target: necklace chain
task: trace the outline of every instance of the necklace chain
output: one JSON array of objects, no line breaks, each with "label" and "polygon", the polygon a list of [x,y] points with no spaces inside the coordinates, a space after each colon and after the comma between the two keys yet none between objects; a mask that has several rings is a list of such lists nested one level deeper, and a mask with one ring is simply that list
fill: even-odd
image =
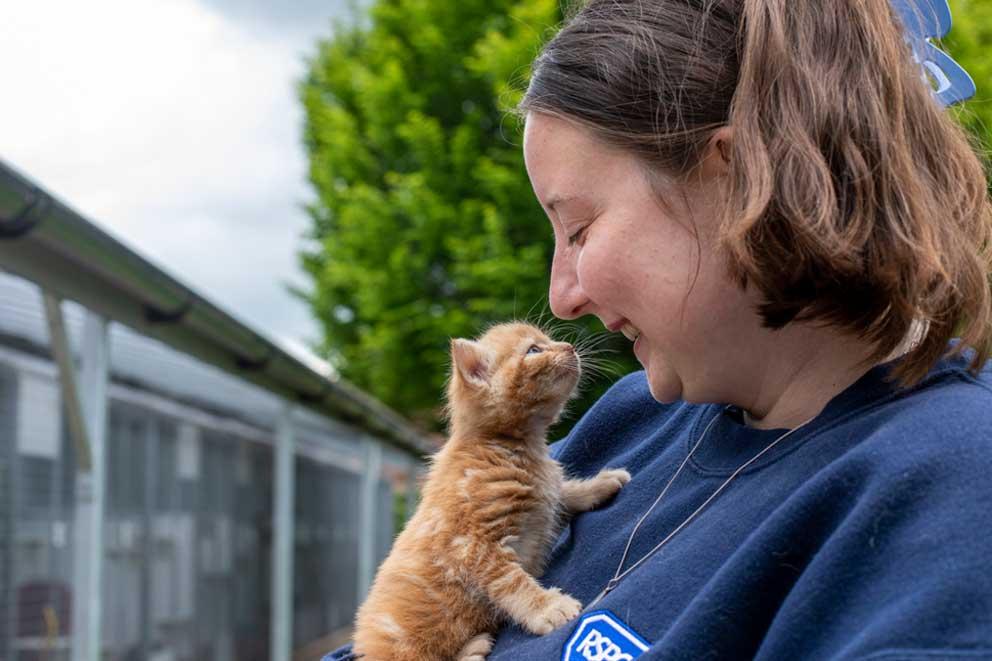
[{"label": "necklace chain", "polygon": [[[657,544],[627,569],[622,570],[634,538],[639,528],[662,499],[709,432],[722,413],[714,416],[671,478],[645,513],[640,517],[630,535],[614,576],[608,581],[602,592],[593,599],[585,608],[590,608],[606,596],[624,578],[658,551],[673,537],[689,523],[717,496],[725,489],[734,478],[787,437],[810,423],[816,416],[809,419],[778,437],[762,450],[735,470],[705,501],[680,524]],[[731,407],[726,406],[724,412]]]}]

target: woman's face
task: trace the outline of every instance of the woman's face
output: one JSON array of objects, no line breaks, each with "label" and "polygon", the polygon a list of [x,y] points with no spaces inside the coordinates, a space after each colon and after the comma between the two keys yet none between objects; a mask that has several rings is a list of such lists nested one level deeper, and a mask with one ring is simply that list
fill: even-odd
[{"label": "woman's face", "polygon": [[[607,328],[635,338],[634,353],[646,370],[652,394],[659,401],[729,401],[748,385],[742,373],[753,372],[755,358],[739,347],[757,346],[761,323],[747,294],[727,278],[724,259],[714,251],[719,191],[717,184],[725,169],[717,147],[704,161],[699,186],[670,188],[664,193],[669,212],[662,207],[639,162],[632,156],[604,145],[578,125],[540,113],[528,114],[524,139],[525,164],[534,190],[553,226],[555,243],[549,298],[554,315],[569,320],[594,313]],[[698,231],[698,244],[692,227]]]}]

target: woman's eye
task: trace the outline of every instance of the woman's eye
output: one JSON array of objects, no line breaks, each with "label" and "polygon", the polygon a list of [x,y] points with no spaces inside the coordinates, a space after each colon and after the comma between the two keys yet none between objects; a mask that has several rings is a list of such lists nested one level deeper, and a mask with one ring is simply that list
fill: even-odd
[{"label": "woman's eye", "polygon": [[537,354],[543,352],[543,349],[536,345],[533,345],[527,350],[526,355],[528,355]]},{"label": "woman's eye", "polygon": [[573,245],[581,239],[585,231],[588,226],[584,226],[572,235],[568,237],[567,241],[569,246]]}]

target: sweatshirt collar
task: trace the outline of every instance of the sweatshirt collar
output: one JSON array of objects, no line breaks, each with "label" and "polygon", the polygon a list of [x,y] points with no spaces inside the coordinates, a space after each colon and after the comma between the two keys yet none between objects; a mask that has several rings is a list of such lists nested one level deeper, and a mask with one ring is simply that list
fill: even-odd
[{"label": "sweatshirt collar", "polygon": [[[907,391],[901,391],[891,377],[894,369],[903,358],[899,358],[873,367],[854,383],[830,400],[818,416],[804,427],[783,440],[745,470],[741,475],[756,472],[786,456],[843,420],[888,398],[903,395],[948,372],[958,372],[966,369],[969,355],[941,359],[919,385]],[[715,421],[690,462],[697,471],[705,475],[728,475],[784,434],[788,429],[756,429],[745,425],[742,412],[739,408],[720,404],[691,405],[697,409],[685,447],[686,453],[696,443],[710,422]]]}]

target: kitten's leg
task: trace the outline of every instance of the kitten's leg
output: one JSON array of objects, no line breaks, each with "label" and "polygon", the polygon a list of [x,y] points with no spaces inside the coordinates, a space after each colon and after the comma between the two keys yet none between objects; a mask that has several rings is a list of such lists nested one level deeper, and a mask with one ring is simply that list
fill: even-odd
[{"label": "kitten's leg", "polygon": [[538,635],[547,634],[576,617],[581,610],[581,603],[556,588],[546,589],[537,583],[536,579],[522,568],[515,553],[504,547],[488,551],[483,557],[488,559],[480,577],[483,588],[493,602],[526,630]]},{"label": "kitten's leg", "polygon": [[601,505],[615,495],[631,478],[630,474],[624,469],[604,469],[593,478],[584,480],[566,480],[562,483],[561,494],[561,503],[569,513],[577,513],[591,510]]},{"label": "kitten's leg", "polygon": [[493,639],[491,635],[487,633],[483,633],[478,635],[470,640],[460,652],[456,658],[456,661],[484,661],[491,650],[493,643]]}]

